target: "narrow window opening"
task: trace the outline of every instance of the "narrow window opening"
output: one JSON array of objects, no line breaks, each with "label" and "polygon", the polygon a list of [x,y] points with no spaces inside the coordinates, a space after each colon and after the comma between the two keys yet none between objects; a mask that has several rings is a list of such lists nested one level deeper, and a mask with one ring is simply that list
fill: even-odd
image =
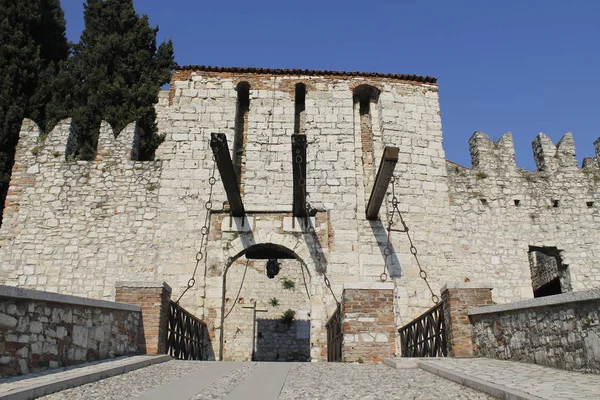
[{"label": "narrow window opening", "polygon": [[298,83],[295,87],[295,113],[294,134],[305,134],[305,107],[306,89],[306,85],[302,83]]},{"label": "narrow window opening", "polygon": [[521,206],[520,205],[520,201],[519,199],[515,199],[514,201],[514,205],[517,207]]},{"label": "narrow window opening", "polygon": [[594,202],[592,201],[588,201],[587,203],[586,201],[586,205],[588,208],[592,208],[594,204]]},{"label": "narrow window opening", "polygon": [[559,200],[553,200],[553,206],[554,208],[558,208],[559,206]]},{"label": "narrow window opening", "polygon": [[250,91],[250,86],[248,82],[239,82],[236,88],[237,92],[237,101],[234,132],[234,137],[232,153],[232,160],[238,183],[238,186],[242,181],[242,165],[245,164],[244,155],[244,151],[246,143],[246,133],[248,116],[250,101],[249,95]]},{"label": "narrow window opening", "polygon": [[534,297],[541,297],[559,294],[571,291],[571,286],[570,273],[567,266],[563,262],[560,253],[562,251],[554,247],[539,247],[529,246],[529,259]]},{"label": "narrow window opening", "polygon": [[480,200],[481,204],[485,206],[488,205],[488,200],[484,198],[480,198]]},{"label": "narrow window opening", "polygon": [[363,172],[363,179],[365,199],[369,197],[374,183],[376,173],[375,164],[375,159],[373,143],[374,137],[374,128],[379,131],[378,126],[380,125],[379,114],[375,113],[375,117],[373,117],[373,111],[377,111],[377,105],[380,93],[380,90],[373,86],[365,84],[355,87],[353,91],[354,113],[354,127],[355,133],[360,139],[362,152],[361,157]]}]

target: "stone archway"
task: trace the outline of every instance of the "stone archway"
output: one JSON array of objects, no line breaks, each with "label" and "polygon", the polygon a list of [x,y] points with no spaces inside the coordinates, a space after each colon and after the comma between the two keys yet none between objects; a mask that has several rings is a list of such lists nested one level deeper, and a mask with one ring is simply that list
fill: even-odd
[{"label": "stone archway", "polygon": [[[326,287],[323,273],[327,267],[326,262],[318,262],[317,252],[321,252],[321,257],[328,253],[327,242],[327,222],[325,214],[311,217],[312,223],[316,228],[318,238],[305,231],[303,221],[298,219],[293,223],[291,214],[275,212],[253,212],[242,218],[232,218],[226,214],[216,214],[211,217],[211,231],[206,250],[207,255],[202,290],[196,293],[201,297],[202,311],[208,326],[214,352],[218,360],[226,356],[228,320],[226,316],[237,294],[246,265],[246,258],[255,259],[248,266],[248,271],[258,280],[265,282],[269,281],[264,274],[264,261],[257,262],[255,256],[246,254],[258,248],[278,249],[291,257],[284,262],[295,264],[295,271],[305,271],[306,287],[300,275],[296,274],[296,292],[303,293],[309,304],[298,309],[304,313],[297,318],[306,318],[310,326],[310,361],[326,360],[326,348],[327,338],[325,325],[329,316],[336,310],[336,303]],[[250,298],[257,300],[257,296],[243,296],[246,307]],[[237,286],[229,286],[233,283],[234,274],[237,274]],[[288,310],[280,307],[278,313]],[[221,330],[223,317],[226,321]],[[269,317],[276,317],[273,311]],[[265,301],[271,300],[262,296]],[[258,319],[263,314],[258,313]],[[244,329],[250,329],[252,324]],[[259,304],[259,308],[266,308]]]},{"label": "stone archway", "polygon": [[[221,359],[235,361],[307,361],[311,359],[310,323],[311,311],[311,297],[310,292],[311,274],[304,261],[288,248],[272,243],[264,243],[248,246],[242,251],[229,258],[222,277],[222,286],[223,290],[221,311],[220,350]],[[279,272],[270,279],[265,270],[268,259],[278,259]]]}]

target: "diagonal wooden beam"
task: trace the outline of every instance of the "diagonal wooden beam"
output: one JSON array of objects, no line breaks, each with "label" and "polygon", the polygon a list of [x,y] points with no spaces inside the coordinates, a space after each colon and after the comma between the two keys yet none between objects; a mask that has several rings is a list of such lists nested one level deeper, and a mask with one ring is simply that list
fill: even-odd
[{"label": "diagonal wooden beam", "polygon": [[292,150],[293,172],[293,215],[296,217],[307,217],[307,211],[305,206],[306,202],[306,145],[307,147],[306,135],[300,134],[294,134],[292,137]]},{"label": "diagonal wooden beam", "polygon": [[212,133],[211,138],[210,145],[216,160],[217,165],[230,207],[231,212],[233,216],[238,217],[244,216],[245,212],[237,179],[229,151],[227,143],[226,135],[222,133]]},{"label": "diagonal wooden beam", "polygon": [[398,160],[399,149],[396,147],[386,146],[384,150],[375,181],[369,200],[366,210],[366,218],[369,220],[374,220],[378,218],[378,214],[393,174],[394,169]]}]

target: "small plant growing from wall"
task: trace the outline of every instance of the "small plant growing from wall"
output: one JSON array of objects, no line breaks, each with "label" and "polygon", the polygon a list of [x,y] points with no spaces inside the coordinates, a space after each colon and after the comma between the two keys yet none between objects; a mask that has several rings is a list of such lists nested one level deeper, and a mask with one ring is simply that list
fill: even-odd
[{"label": "small plant growing from wall", "polygon": [[284,311],[279,319],[280,322],[285,325],[289,328],[293,322],[294,322],[296,313],[294,310],[288,309]]},{"label": "small plant growing from wall", "polygon": [[279,300],[276,298],[272,298],[269,300],[269,304],[274,307],[280,306],[279,305]]},{"label": "small plant growing from wall", "polygon": [[478,180],[482,180],[487,178],[488,176],[485,172],[481,171],[478,171],[476,174],[476,179]]},{"label": "small plant growing from wall", "polygon": [[286,278],[284,278],[282,282],[282,285],[284,289],[289,290],[294,290],[295,288],[295,283],[293,280]]}]

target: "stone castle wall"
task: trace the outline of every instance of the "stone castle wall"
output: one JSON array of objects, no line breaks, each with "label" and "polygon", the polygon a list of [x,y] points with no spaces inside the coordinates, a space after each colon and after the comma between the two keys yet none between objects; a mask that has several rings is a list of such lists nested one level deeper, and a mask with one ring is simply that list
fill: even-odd
[{"label": "stone castle wall", "polygon": [[[193,68],[175,71],[170,92],[161,94],[157,108],[159,133],[166,135],[152,162],[135,162],[136,139],[134,124],[115,137],[108,124],[102,124],[97,161],[71,162],[68,156],[77,142],[76,128],[64,120],[39,144],[40,131],[31,121],[24,121],[0,238],[0,279],[7,284],[112,299],[116,281],[167,281],[177,299],[196,269],[196,285],[180,300],[184,307],[207,321],[215,354],[219,347],[224,278],[228,264],[244,260],[246,251],[255,245],[272,244],[285,249],[309,272],[311,358],[324,359],[325,323],[337,305],[323,282],[326,271],[338,300],[346,283],[377,282],[384,269],[388,199],[382,206],[381,221],[367,221],[364,214],[384,145],[399,147],[399,160],[395,170],[395,194],[434,293],[446,282],[462,279],[494,285],[494,301],[505,302],[532,296],[527,246],[557,246],[569,267],[574,290],[599,285],[600,271],[592,264],[598,241],[596,207],[586,205],[595,199],[596,164],[580,170],[572,163],[567,139],[556,152],[543,137],[536,148],[542,172],[523,172],[512,167],[509,137],[496,145],[480,134],[472,140],[475,167],[471,170],[447,162],[443,151],[438,89],[434,83],[395,77],[293,72],[275,75],[266,71],[213,71]],[[395,285],[394,322],[400,327],[433,305],[405,234],[392,233],[392,255],[386,272]],[[238,170],[246,218],[230,220],[225,193],[217,170],[208,219],[206,206],[213,164],[209,140],[211,132],[225,133]],[[293,191],[291,137],[298,125],[307,137],[307,197],[316,214],[312,221],[315,237],[291,217]],[[210,230],[200,263],[195,263],[206,219]],[[305,84],[304,108],[299,111],[296,104],[296,84]],[[238,99],[247,89],[248,105]]]},{"label": "stone castle wall", "polygon": [[503,303],[533,297],[532,276],[529,257],[530,248],[556,247],[571,281],[562,285],[578,291],[600,286],[600,264],[596,261],[600,250],[599,222],[600,176],[597,159],[587,159],[583,168],[577,168],[574,142],[571,134],[566,134],[556,147],[545,134],[538,135],[533,142],[534,157],[539,171],[520,170],[515,166],[513,141],[510,132],[494,143],[484,134],[476,132],[470,140],[473,169],[448,162],[448,180],[453,229],[457,241],[453,257],[465,266],[460,276],[473,282],[486,282],[494,287],[494,300]]},{"label": "stone castle wall", "polygon": [[137,162],[130,159],[136,140],[136,124],[129,124],[116,139],[110,126],[106,122],[101,125],[97,161],[69,161],[70,147],[77,137],[76,127],[68,120],[62,121],[44,138],[39,128],[31,121],[25,120],[21,131],[11,183],[5,208],[5,219],[0,230],[0,281],[6,284],[96,298],[113,299],[115,282],[142,279],[151,280],[154,276],[156,249],[154,241],[154,228],[157,212],[158,183],[160,176],[160,162]]}]

